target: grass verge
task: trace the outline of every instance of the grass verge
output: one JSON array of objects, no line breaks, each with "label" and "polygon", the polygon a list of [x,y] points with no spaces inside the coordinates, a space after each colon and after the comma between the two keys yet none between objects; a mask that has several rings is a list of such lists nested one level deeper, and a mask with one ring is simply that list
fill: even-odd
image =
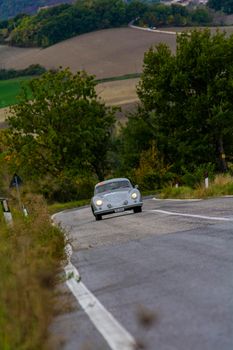
[{"label": "grass verge", "polygon": [[223,196],[229,195],[233,195],[233,177],[229,175],[217,175],[213,181],[210,181],[208,188],[205,188],[204,184],[200,184],[194,189],[190,187],[186,186],[181,186],[177,188],[175,187],[169,186],[165,188],[160,192],[159,197],[163,199],[167,198],[188,199],[203,198]]},{"label": "grass verge", "polygon": [[91,204],[90,203],[90,199],[85,199],[83,200],[75,201],[64,203],[55,203],[48,206],[49,213],[52,215],[52,214],[65,210],[76,208],[87,205]]},{"label": "grass verge", "polygon": [[0,218],[0,272],[1,277],[0,290],[0,338],[1,350],[29,350],[50,349],[48,328],[54,317],[55,305],[55,288],[59,280],[58,276],[61,269],[61,262],[65,260],[64,251],[64,235],[60,228],[51,225],[50,217],[45,204],[41,197],[28,198],[25,203],[30,214],[27,218],[23,217],[15,211],[13,211],[14,222],[12,226],[7,226],[3,219],[3,215]]}]

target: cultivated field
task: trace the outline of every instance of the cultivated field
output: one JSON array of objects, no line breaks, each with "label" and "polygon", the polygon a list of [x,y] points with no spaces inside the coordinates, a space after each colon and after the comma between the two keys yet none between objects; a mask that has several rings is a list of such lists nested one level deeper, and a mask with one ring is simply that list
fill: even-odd
[{"label": "cultivated field", "polygon": [[[85,34],[69,39],[45,49],[31,48],[16,48],[4,46],[0,46],[0,68],[11,68],[22,69],[27,67],[31,64],[39,63],[47,68],[69,67],[73,72],[79,70],[85,69],[89,74],[93,74],[98,78],[112,77],[127,74],[141,72],[142,68],[144,54],[151,45],[155,45],[161,42],[166,42],[174,53],[177,39],[175,35],[129,28],[117,28],[113,29],[103,30]],[[233,27],[226,27],[221,30],[226,29],[229,34],[233,32]],[[174,31],[174,28],[167,28],[167,31]],[[176,32],[182,29],[176,28]]]},{"label": "cultivated field", "polygon": [[158,33],[149,32],[128,28],[111,29],[98,31],[82,35],[69,39],[45,49],[40,49],[36,48],[32,49],[1,47],[0,52],[0,66],[4,68],[11,68],[22,69],[27,67],[31,64],[38,63],[47,68],[69,67],[73,72],[84,69],[90,74],[94,74],[98,78],[112,77],[127,74],[141,72],[144,53],[151,45],[164,41],[175,51],[175,35],[169,35]]},{"label": "cultivated field", "polygon": [[[155,32],[137,29],[126,28],[111,29],[98,31],[74,37],[45,49],[29,48],[31,49],[0,46],[0,68],[9,68],[22,69],[27,67],[32,64],[38,63],[47,68],[69,67],[74,72],[85,69],[89,74],[94,74],[98,79],[119,76],[134,73],[141,73],[143,66],[143,61],[144,53],[153,45],[157,45],[160,41],[168,44],[172,51],[175,52],[176,44],[176,35]],[[138,81],[137,79],[132,79],[100,84],[97,88],[97,93],[104,99],[107,104],[128,105],[137,100],[135,86]],[[233,27],[222,27],[221,30],[226,30],[229,34],[233,33]],[[167,28],[166,31],[181,31],[181,28]],[[4,112],[1,112],[0,118],[4,119]]]},{"label": "cultivated field", "polygon": [[[128,110],[132,104],[136,105],[135,104],[138,100],[136,92],[136,85],[140,79],[130,79],[128,80],[124,80],[109,82],[101,83],[96,86],[96,90],[98,97],[104,100],[106,104],[111,106],[114,105],[121,106],[124,111]],[[5,121],[6,116],[9,111],[9,108],[0,108],[0,124]]]}]

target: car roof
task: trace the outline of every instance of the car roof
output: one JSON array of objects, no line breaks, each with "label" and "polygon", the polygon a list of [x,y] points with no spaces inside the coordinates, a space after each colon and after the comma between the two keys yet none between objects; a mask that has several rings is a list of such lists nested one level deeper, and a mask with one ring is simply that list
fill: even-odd
[{"label": "car roof", "polygon": [[126,178],[115,178],[107,180],[97,183],[95,186],[96,187],[100,185],[102,185],[112,182],[125,181],[129,181],[130,183],[130,180]]}]

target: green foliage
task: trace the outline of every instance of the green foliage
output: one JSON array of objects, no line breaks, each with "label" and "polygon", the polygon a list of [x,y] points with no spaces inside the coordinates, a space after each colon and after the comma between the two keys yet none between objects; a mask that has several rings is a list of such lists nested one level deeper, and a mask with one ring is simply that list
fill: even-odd
[{"label": "green foliage", "polygon": [[233,179],[231,176],[223,174],[225,175],[218,175],[209,180],[209,188],[206,188],[204,184],[204,180],[197,185],[193,187],[187,186],[181,186],[177,187],[169,185],[165,187],[161,190],[159,194],[160,198],[178,198],[182,199],[199,198],[204,198],[221,196],[228,195],[233,195]]},{"label": "green foliage", "polygon": [[64,203],[56,203],[56,202],[48,206],[49,213],[52,214],[65,210],[81,207],[88,205],[90,205],[90,199],[82,199],[84,200],[72,201]]},{"label": "green foliage", "polygon": [[141,152],[148,149],[149,147],[148,141],[152,139],[152,134],[150,129],[144,121],[140,113],[133,115],[129,116],[126,126],[122,126],[120,134],[118,136],[117,151],[119,155],[120,166],[118,163],[118,170],[123,173],[128,171],[128,169],[132,170],[139,165],[140,157]]},{"label": "green foliage", "polygon": [[209,24],[212,20],[207,10],[203,9],[187,10],[185,7],[176,5],[167,6],[156,1],[137,1],[126,2],[123,0],[96,0],[90,1],[80,0],[72,5],[66,4],[42,10],[34,16],[25,15],[21,15],[7,21],[0,22],[0,42],[6,42],[12,45],[25,47],[36,46],[46,47],[71,37],[92,31],[107,28],[117,27],[126,25],[133,20],[143,26],[177,25],[181,26],[190,25],[204,25]]},{"label": "green foliage", "polygon": [[145,110],[144,121],[150,128],[157,142],[159,152],[164,157],[166,164],[172,164],[174,172],[182,173],[183,164],[191,172],[199,165],[209,163],[215,164],[221,171],[226,171],[225,153],[231,159],[233,142],[232,86],[233,72],[232,59],[233,37],[227,38],[225,34],[218,33],[212,37],[209,30],[203,31],[194,31],[189,35],[185,33],[177,37],[177,52],[175,57],[166,45],[162,44],[149,50],[145,56],[144,63],[144,71],[138,89],[138,93]]},{"label": "green foliage", "polygon": [[40,193],[44,196],[48,203],[55,203],[53,202],[65,203],[65,202],[85,200],[91,198],[93,194],[93,190],[94,186],[98,180],[97,178],[88,174],[76,176],[70,174],[64,175],[63,173],[59,176],[55,177],[48,175],[40,179],[34,180],[34,182],[28,182],[28,186],[33,193]]},{"label": "green foliage", "polygon": [[184,199],[195,198],[194,196],[194,192],[192,188],[187,186],[174,187],[172,186],[168,186],[164,188],[161,190],[159,197],[163,199],[166,198],[173,198]]},{"label": "green foliage", "polygon": [[207,9],[199,8],[191,10],[183,6],[175,5],[168,6],[160,3],[161,4],[153,4],[149,6],[142,16],[140,16],[139,23],[143,26],[153,27],[166,26],[183,26],[202,25],[206,25],[211,23],[212,19]]},{"label": "green foliage", "polygon": [[114,109],[107,107],[96,97],[94,77],[88,75],[84,72],[77,72],[74,76],[68,68],[57,72],[47,72],[40,77],[32,80],[28,83],[28,88],[24,87],[19,98],[19,103],[11,108],[11,114],[8,119],[9,126],[8,137],[8,143],[10,158],[15,165],[15,169],[19,169],[25,178],[41,179],[47,176],[54,177],[54,183],[63,183],[63,189],[68,188],[65,184],[67,179],[86,174],[92,174],[101,180],[108,169],[107,160],[107,155],[111,142],[111,134],[114,123]]},{"label": "green foliage", "polygon": [[193,171],[192,172],[187,170],[183,167],[182,171],[183,173],[180,177],[178,182],[181,184],[188,186],[192,188],[198,184],[202,183],[204,181],[205,177],[208,177],[211,181],[214,177],[215,171],[216,170],[214,164],[208,163],[210,164],[203,164],[199,166],[197,165]]},{"label": "green foliage", "polygon": [[208,6],[213,9],[217,11],[222,11],[228,14],[232,14],[233,12],[233,1],[231,0],[209,0],[208,2]]},{"label": "green foliage", "polygon": [[126,3],[122,0],[116,0],[112,1],[104,0],[95,0],[91,2],[79,1],[73,5],[62,5],[52,8],[40,11],[37,15],[24,17],[11,32],[9,40],[12,45],[23,46],[40,46],[45,47],[56,43],[76,35],[89,32],[94,30],[112,27],[117,27],[126,24]]},{"label": "green foliage", "polygon": [[18,77],[27,76],[37,76],[42,74],[46,72],[46,69],[38,64],[33,64],[26,68],[21,70],[9,69],[0,69],[0,80],[4,80],[11,79]]},{"label": "green foliage", "polygon": [[[173,184],[177,183],[192,187],[204,181],[206,172],[211,180],[216,171],[226,172],[228,168],[228,162],[233,158],[233,104],[232,93],[233,71],[233,36],[229,37],[218,32],[212,36],[209,30],[201,31],[194,30],[191,34],[185,33],[177,37],[177,46],[176,55],[172,54],[170,50],[164,43],[152,48],[145,54],[143,74],[137,88],[138,93],[141,103],[137,112],[129,118],[128,122],[122,129],[118,138],[118,148],[119,160],[116,171],[117,175],[126,174],[139,184],[142,189],[160,188],[169,182]],[[154,153],[152,145],[156,146]]]},{"label": "green foliage", "polygon": [[73,2],[73,0],[0,0],[0,17],[1,19],[5,19],[9,18],[12,19],[15,15],[16,17],[14,18],[18,18],[24,16],[25,13],[30,14],[36,13],[40,7],[65,3]]}]

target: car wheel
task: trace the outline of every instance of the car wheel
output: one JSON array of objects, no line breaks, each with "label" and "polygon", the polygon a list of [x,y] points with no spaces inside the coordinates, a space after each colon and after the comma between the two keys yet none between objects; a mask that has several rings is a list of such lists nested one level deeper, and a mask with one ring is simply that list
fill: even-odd
[{"label": "car wheel", "polygon": [[95,216],[96,220],[97,221],[102,220],[102,216],[99,214],[98,214]]},{"label": "car wheel", "polygon": [[133,209],[135,214],[136,213],[142,212],[142,207],[136,207]]}]

